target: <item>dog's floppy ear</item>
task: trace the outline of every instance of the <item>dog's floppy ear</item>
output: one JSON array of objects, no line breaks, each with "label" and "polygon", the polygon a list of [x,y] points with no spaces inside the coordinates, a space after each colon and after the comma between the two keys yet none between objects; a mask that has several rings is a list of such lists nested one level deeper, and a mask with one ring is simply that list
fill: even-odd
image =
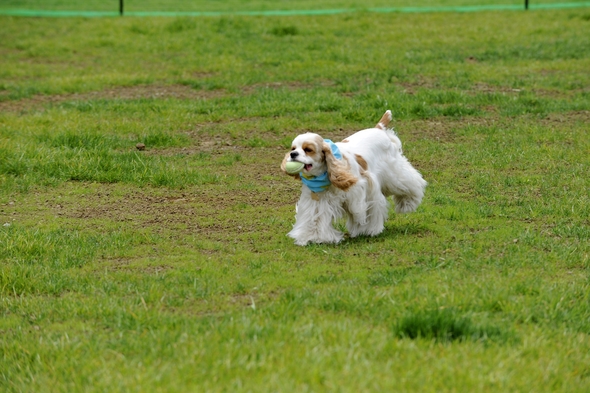
[{"label": "dog's floppy ear", "polygon": [[282,162],[281,166],[281,170],[286,174],[292,176],[297,180],[301,179],[298,173],[292,174],[291,174],[286,171],[286,164],[287,162],[291,152],[287,152]]},{"label": "dog's floppy ear", "polygon": [[328,169],[328,173],[330,181],[333,185],[342,190],[347,191],[351,187],[356,184],[358,180],[352,173],[350,169],[350,165],[345,157],[338,159],[335,157],[329,144],[324,142],[322,146],[322,149]]}]

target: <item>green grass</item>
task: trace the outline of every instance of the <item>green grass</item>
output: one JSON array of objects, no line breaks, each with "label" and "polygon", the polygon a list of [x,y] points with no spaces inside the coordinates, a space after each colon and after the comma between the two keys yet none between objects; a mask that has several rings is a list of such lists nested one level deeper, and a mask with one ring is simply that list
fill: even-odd
[{"label": "green grass", "polygon": [[403,338],[436,340],[444,342],[458,340],[476,340],[501,339],[507,334],[502,329],[494,326],[474,326],[472,320],[464,316],[456,317],[457,312],[453,310],[444,309],[442,310],[426,310],[404,316],[399,321],[395,329],[399,337]]},{"label": "green grass", "polygon": [[[54,19],[0,18],[0,392],[121,391],[383,391],[586,392],[590,389],[589,158],[590,14],[582,8],[568,11],[513,13],[378,14],[362,12],[328,16],[264,17]],[[378,237],[347,239],[340,245],[294,246],[286,234],[292,226],[300,184],[279,172],[279,165],[293,137],[310,130],[336,141],[373,124],[390,108],[406,154],[429,183],[423,203],[413,215],[396,216],[392,210],[384,232]],[[252,2],[246,8],[270,6],[270,2]],[[335,8],[350,6],[348,2],[333,2]],[[204,8],[222,4],[199,2]]]}]

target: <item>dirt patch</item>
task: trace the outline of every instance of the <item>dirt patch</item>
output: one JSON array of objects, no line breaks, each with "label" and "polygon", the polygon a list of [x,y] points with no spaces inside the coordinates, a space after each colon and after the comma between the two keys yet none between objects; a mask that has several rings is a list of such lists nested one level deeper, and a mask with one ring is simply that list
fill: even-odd
[{"label": "dirt patch", "polygon": [[453,119],[443,118],[423,120],[415,120],[399,121],[396,126],[395,129],[403,143],[408,140],[412,140],[429,139],[438,141],[443,143],[454,142],[456,138],[454,130],[460,129],[470,125],[485,126],[491,126],[499,120],[495,118],[483,118],[467,117],[460,119]]},{"label": "dirt patch", "polygon": [[64,216],[74,218],[88,219],[105,218],[115,221],[126,222],[139,222],[141,225],[166,221],[172,223],[190,223],[190,217],[195,215],[194,209],[185,203],[191,198],[183,194],[156,196],[145,190],[134,190],[121,196],[114,196],[110,189],[115,189],[116,185],[110,185],[100,187],[104,189],[93,195],[86,195],[84,200],[64,212]]},{"label": "dirt patch", "polygon": [[144,260],[138,263],[136,258],[103,258],[103,267],[107,268],[112,271],[137,271],[145,274],[156,275],[161,275],[174,268],[172,266],[157,264],[154,260],[155,265],[148,261],[147,265]]},{"label": "dirt patch", "polygon": [[486,83],[479,82],[474,84],[471,90],[475,93],[498,93],[511,94],[515,94],[519,93],[523,91],[523,89],[507,87],[508,86],[502,86],[490,85]]},{"label": "dirt patch", "polygon": [[555,113],[549,114],[546,118],[542,120],[542,123],[549,124],[570,124],[573,122],[587,123],[590,124],[590,111],[571,111],[573,112],[559,113]]},{"label": "dirt patch", "polygon": [[[241,160],[225,165],[211,164],[225,180],[218,184],[209,184],[184,190],[145,187],[139,188],[124,184],[95,184],[91,186],[95,191],[65,199],[56,197],[45,202],[45,207],[62,219],[78,221],[77,225],[99,227],[108,223],[116,223],[139,230],[148,229],[153,233],[165,236],[232,242],[246,241],[250,238],[270,237],[277,229],[276,210],[287,209],[294,212],[294,205],[299,195],[300,183],[281,173],[279,167],[285,151],[274,147],[260,148],[239,148]],[[214,163],[235,151],[234,147],[222,147],[211,151],[210,160]],[[199,151],[196,147],[184,150],[172,149],[164,154],[174,154],[179,152],[192,153]]]},{"label": "dirt patch", "polygon": [[404,93],[411,95],[416,94],[418,90],[427,89],[435,89],[439,88],[434,81],[424,79],[412,82],[407,82],[395,81],[394,83],[404,88]]},{"label": "dirt patch", "polygon": [[531,93],[535,96],[544,98],[559,99],[565,99],[572,96],[573,94],[584,90],[576,91],[572,90],[568,91],[562,91],[538,88],[533,89],[519,88],[514,88],[506,86],[500,86],[485,84],[487,83],[475,83],[471,89],[466,91],[470,94],[485,93],[491,94],[498,93],[505,95],[517,95],[523,93]]},{"label": "dirt patch", "polygon": [[[268,222],[272,221],[273,209],[292,204],[292,200],[280,201],[263,194],[256,190],[227,190],[225,185],[196,189],[183,193],[167,190],[132,190],[121,196],[115,196],[107,190],[118,185],[105,185],[104,190],[92,195],[87,195],[83,201],[62,208],[62,217],[97,222],[104,220],[123,223],[139,229],[151,228],[152,232],[162,235],[186,236],[214,240],[227,240],[236,239],[244,234],[255,233],[262,234],[270,230]],[[275,188],[283,186],[279,184],[275,184]],[[153,195],[153,191],[161,195]]]},{"label": "dirt patch", "polygon": [[119,99],[123,100],[144,99],[164,99],[171,98],[184,100],[193,99],[207,99],[220,97],[228,94],[223,90],[195,90],[189,86],[181,85],[136,85],[138,86],[116,87],[98,91],[58,95],[36,95],[32,97],[18,100],[14,100],[0,101],[0,111],[4,111],[21,112],[31,110],[38,110],[48,105],[55,105],[63,102],[72,101],[85,101],[105,99]]},{"label": "dirt patch", "polygon": [[335,86],[335,82],[326,80],[327,81],[322,81],[312,83],[314,84],[300,82],[296,81],[276,82],[262,83],[258,83],[244,87],[242,90],[245,94],[251,94],[259,90],[264,89],[281,89],[294,90],[307,89],[321,87],[330,87]]},{"label": "dirt patch", "polygon": [[403,144],[409,137],[413,140],[426,139],[431,139],[448,142],[453,140],[453,135],[451,131],[455,126],[446,121],[426,120],[415,120],[411,121],[407,121],[399,122],[395,129]]},{"label": "dirt patch", "polygon": [[[54,105],[69,101],[85,101],[105,99],[119,99],[123,100],[144,99],[165,99],[170,98],[183,100],[196,99],[208,99],[222,97],[229,94],[224,89],[210,90],[197,90],[189,86],[176,84],[174,85],[141,85],[109,88],[100,91],[55,95],[37,95],[27,98],[16,100],[8,100],[0,101],[0,111],[21,112],[32,110],[38,110],[48,105]],[[307,84],[299,82],[276,82],[250,85],[242,89],[242,94],[252,94],[261,89],[288,89],[293,90],[309,88],[320,86],[333,86],[332,82],[326,81],[318,84]],[[7,93],[0,92],[0,99],[5,98]],[[209,76],[209,74],[196,74],[200,77]]]},{"label": "dirt patch", "polygon": [[483,93],[490,94],[517,95],[523,93],[528,92],[540,97],[557,98],[568,98],[573,92],[562,92],[554,90],[544,89],[533,89],[515,88],[507,86],[502,86],[492,85],[481,82],[475,83],[468,88],[464,89],[450,89],[442,87],[436,84],[436,82],[428,80],[421,80],[416,82],[396,82],[399,86],[403,87],[406,94],[412,95],[416,94],[419,90],[439,90],[444,88],[449,91],[456,91],[464,93],[468,95],[474,95]]},{"label": "dirt patch", "polygon": [[209,141],[203,141],[198,143],[198,146],[184,147],[160,148],[147,149],[143,154],[148,155],[161,156],[165,157],[174,156],[189,156],[197,154],[220,155],[233,152],[238,153],[243,151],[247,148],[243,146],[234,146],[228,138],[226,141],[213,142]]}]

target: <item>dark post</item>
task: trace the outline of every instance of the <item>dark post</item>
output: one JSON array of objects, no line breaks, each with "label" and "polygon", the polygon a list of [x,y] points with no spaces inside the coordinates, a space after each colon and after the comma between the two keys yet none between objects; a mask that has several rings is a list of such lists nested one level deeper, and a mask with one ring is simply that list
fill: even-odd
[{"label": "dark post", "polygon": [[[529,0],[525,0],[525,10],[528,10],[529,8]],[[120,0],[122,1],[124,0]]]},{"label": "dark post", "polygon": [[119,0],[119,11],[121,16],[123,16],[124,8],[124,0]]}]

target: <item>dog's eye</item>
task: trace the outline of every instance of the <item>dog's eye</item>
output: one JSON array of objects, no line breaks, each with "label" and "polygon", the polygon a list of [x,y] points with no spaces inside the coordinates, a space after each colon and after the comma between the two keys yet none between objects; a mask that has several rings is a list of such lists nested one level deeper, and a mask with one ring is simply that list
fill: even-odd
[{"label": "dog's eye", "polygon": [[308,153],[312,153],[314,151],[310,148],[304,148],[304,152]]},{"label": "dog's eye", "polygon": [[291,149],[291,151],[295,150],[296,148],[293,146]]}]

